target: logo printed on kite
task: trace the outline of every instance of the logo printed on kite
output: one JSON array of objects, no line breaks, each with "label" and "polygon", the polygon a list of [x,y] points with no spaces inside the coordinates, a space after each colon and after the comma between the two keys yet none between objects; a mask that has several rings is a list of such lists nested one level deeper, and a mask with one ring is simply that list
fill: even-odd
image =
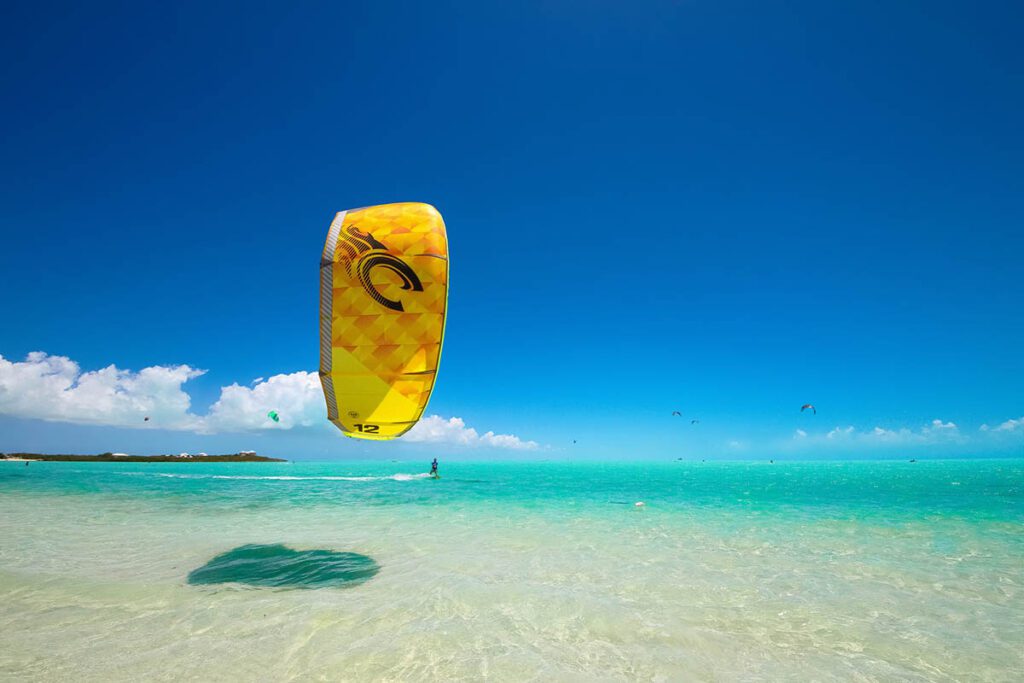
[{"label": "logo printed on kite", "polygon": [[372,284],[371,271],[376,267],[382,267],[398,275],[402,282],[401,289],[422,292],[423,286],[419,278],[409,265],[389,251],[388,247],[375,238],[368,232],[362,230],[356,226],[351,226],[341,234],[338,244],[344,254],[339,254],[339,260],[344,266],[348,275],[352,276],[354,267],[358,278],[367,294],[381,305],[398,312],[404,312],[404,306],[401,301],[392,300],[384,296]]}]

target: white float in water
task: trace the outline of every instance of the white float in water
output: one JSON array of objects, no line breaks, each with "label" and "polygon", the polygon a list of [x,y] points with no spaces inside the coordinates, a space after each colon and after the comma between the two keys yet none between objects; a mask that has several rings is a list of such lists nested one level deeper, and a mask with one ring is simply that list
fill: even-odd
[{"label": "white float in water", "polygon": [[635,507],[644,507],[645,505],[645,503],[641,501],[635,503]]}]

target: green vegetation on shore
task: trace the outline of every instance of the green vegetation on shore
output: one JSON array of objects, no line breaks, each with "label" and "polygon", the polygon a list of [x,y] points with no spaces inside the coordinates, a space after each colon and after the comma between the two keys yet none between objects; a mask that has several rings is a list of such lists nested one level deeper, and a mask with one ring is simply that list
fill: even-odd
[{"label": "green vegetation on shore", "polygon": [[0,453],[0,459],[47,461],[104,462],[286,462],[286,460],[259,456],[255,452],[215,455],[190,455],[186,454],[176,455],[171,454],[142,456],[108,453],[94,455],[46,454],[20,453]]}]

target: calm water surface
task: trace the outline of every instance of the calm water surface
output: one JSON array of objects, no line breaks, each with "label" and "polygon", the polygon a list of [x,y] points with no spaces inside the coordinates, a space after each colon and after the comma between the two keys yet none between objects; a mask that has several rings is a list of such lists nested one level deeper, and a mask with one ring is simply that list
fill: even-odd
[{"label": "calm water surface", "polygon": [[1024,675],[1024,460],[929,461],[909,462],[582,464],[442,464],[442,480],[428,480],[420,463],[160,464],[1,463],[0,469],[0,680],[718,680],[933,680],[1020,681]]}]

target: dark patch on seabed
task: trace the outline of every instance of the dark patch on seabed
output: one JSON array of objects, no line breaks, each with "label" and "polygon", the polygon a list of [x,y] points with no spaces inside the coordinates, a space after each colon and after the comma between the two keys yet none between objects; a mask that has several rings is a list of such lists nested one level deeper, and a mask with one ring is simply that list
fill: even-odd
[{"label": "dark patch on seabed", "polygon": [[372,557],[352,552],[341,552],[323,549],[296,550],[281,544],[247,544],[218,555],[202,566],[188,573],[188,584],[197,585],[235,583],[264,587],[313,588],[351,587],[368,581],[379,572],[380,566]]}]

